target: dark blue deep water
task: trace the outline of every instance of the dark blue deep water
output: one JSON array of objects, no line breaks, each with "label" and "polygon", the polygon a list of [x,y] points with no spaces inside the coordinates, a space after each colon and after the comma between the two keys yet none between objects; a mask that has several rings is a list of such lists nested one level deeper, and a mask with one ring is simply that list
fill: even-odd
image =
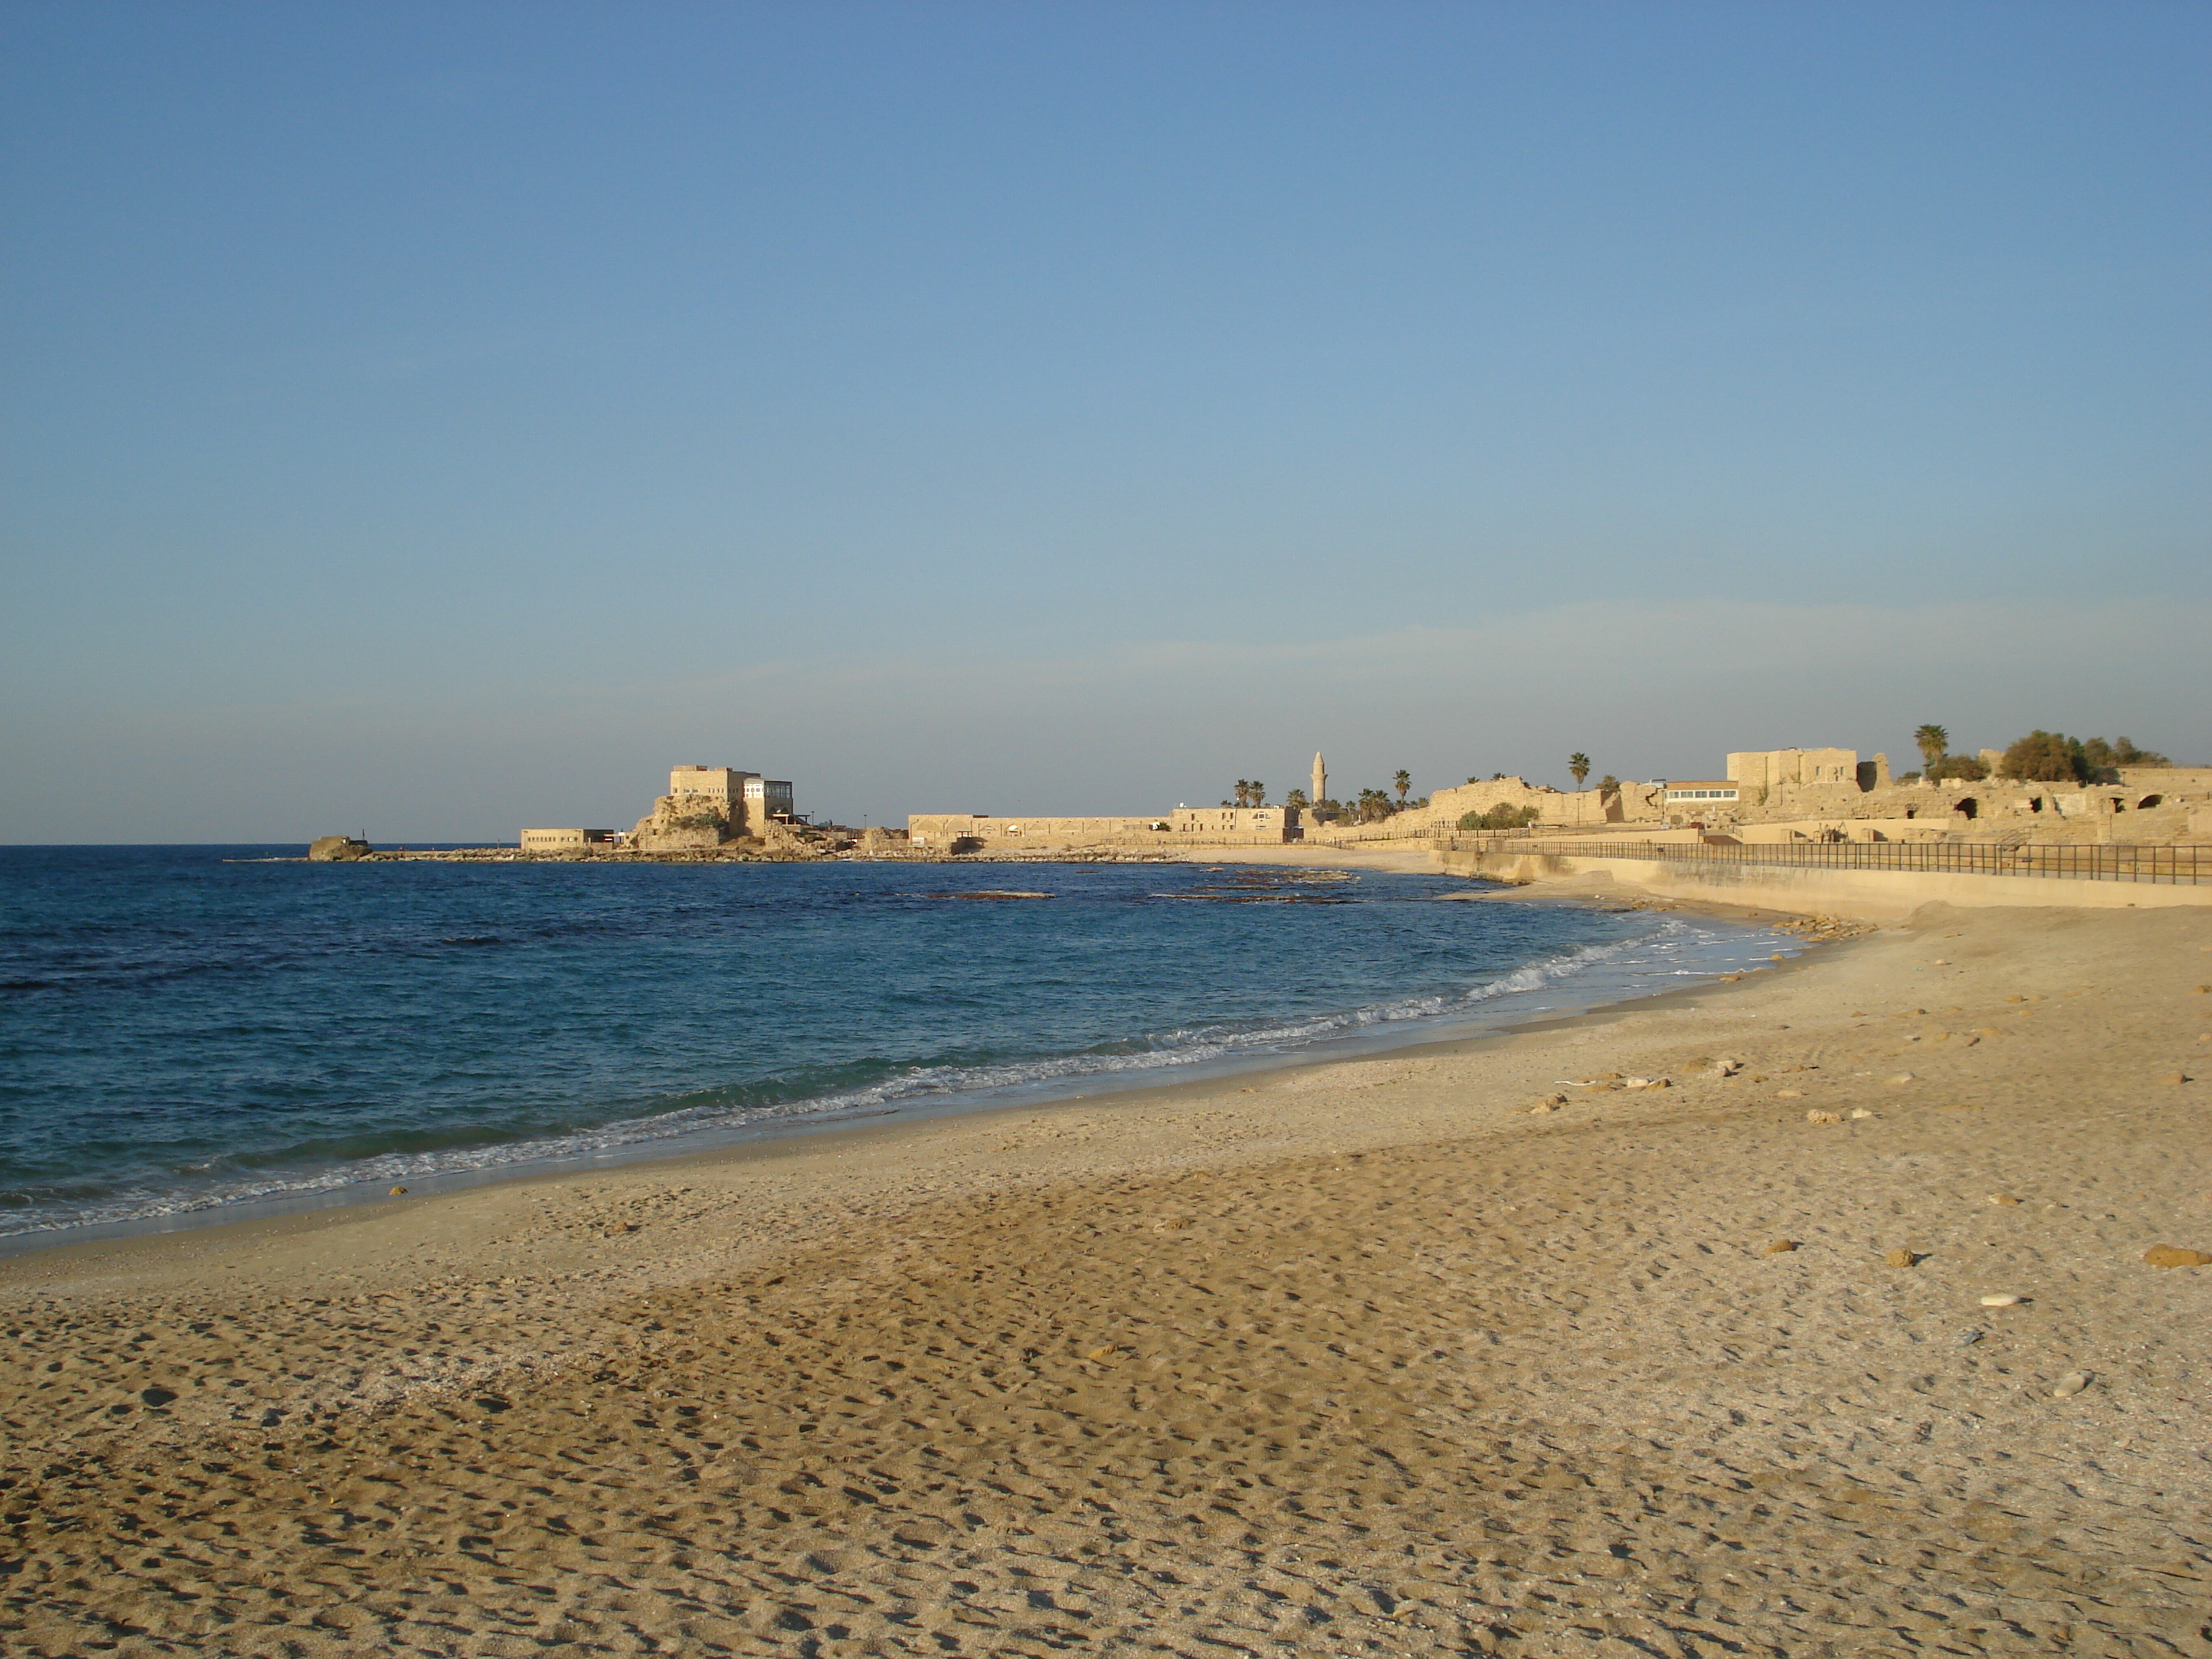
[{"label": "dark blue deep water", "polygon": [[[1389,1038],[1436,1036],[1658,990],[1781,949],[1767,932],[1661,914],[1440,902],[1469,885],[1455,878],[1170,865],[323,865],[268,860],[299,848],[0,848],[0,1235],[157,1216],[367,1182],[407,1181],[752,1127],[769,1121],[1172,1077],[1177,1068]],[[988,889],[1050,893],[1045,899],[976,897]]]}]

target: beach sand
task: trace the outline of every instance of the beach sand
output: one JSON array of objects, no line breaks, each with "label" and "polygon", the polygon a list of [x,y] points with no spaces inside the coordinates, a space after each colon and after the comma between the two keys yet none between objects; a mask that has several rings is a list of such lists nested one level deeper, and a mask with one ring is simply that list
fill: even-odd
[{"label": "beach sand", "polygon": [[[807,1136],[726,1154],[22,1257],[0,1264],[7,1327],[0,1643],[10,1654],[1379,1654],[1856,1655],[2212,1653],[2211,1268],[2147,1266],[2153,1246],[2212,1250],[2211,1083],[2161,1080],[2212,1073],[2212,915],[1933,911],[1746,978],[1505,1037],[1060,1104]],[[1577,1086],[1610,1073],[1672,1079],[1665,1090]]]}]

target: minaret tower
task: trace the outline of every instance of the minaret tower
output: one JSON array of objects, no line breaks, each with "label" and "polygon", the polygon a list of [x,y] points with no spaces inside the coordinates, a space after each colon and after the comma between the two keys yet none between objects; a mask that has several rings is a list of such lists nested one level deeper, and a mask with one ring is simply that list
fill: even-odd
[{"label": "minaret tower", "polygon": [[1327,771],[1323,757],[1318,750],[1314,757],[1311,776],[1311,802],[1316,805],[1327,798]]}]

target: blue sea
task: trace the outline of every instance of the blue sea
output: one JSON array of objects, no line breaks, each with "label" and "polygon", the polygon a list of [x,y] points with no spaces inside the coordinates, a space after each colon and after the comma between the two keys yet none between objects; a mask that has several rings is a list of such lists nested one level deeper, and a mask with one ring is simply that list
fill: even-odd
[{"label": "blue sea", "polygon": [[1795,947],[1766,930],[1671,914],[1443,902],[1471,885],[1460,878],[1237,866],[838,863],[727,865],[304,863],[298,847],[0,848],[0,1237],[104,1224],[224,1218],[276,1200],[334,1201],[399,1182],[420,1190],[545,1164],[637,1157],[828,1121],[1081,1092],[1451,1036],[1673,988]]}]

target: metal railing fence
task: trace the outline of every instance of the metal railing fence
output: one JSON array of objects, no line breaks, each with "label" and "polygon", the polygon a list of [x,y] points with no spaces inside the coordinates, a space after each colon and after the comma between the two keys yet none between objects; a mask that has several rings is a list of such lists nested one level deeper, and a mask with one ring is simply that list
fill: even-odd
[{"label": "metal railing fence", "polygon": [[1601,840],[1577,836],[1563,840],[1510,831],[1484,834],[1441,833],[1433,841],[1437,849],[1644,860],[1680,863],[1978,874],[2184,884],[2212,882],[2212,846],[2028,844],[1853,842],[1723,845]]}]

